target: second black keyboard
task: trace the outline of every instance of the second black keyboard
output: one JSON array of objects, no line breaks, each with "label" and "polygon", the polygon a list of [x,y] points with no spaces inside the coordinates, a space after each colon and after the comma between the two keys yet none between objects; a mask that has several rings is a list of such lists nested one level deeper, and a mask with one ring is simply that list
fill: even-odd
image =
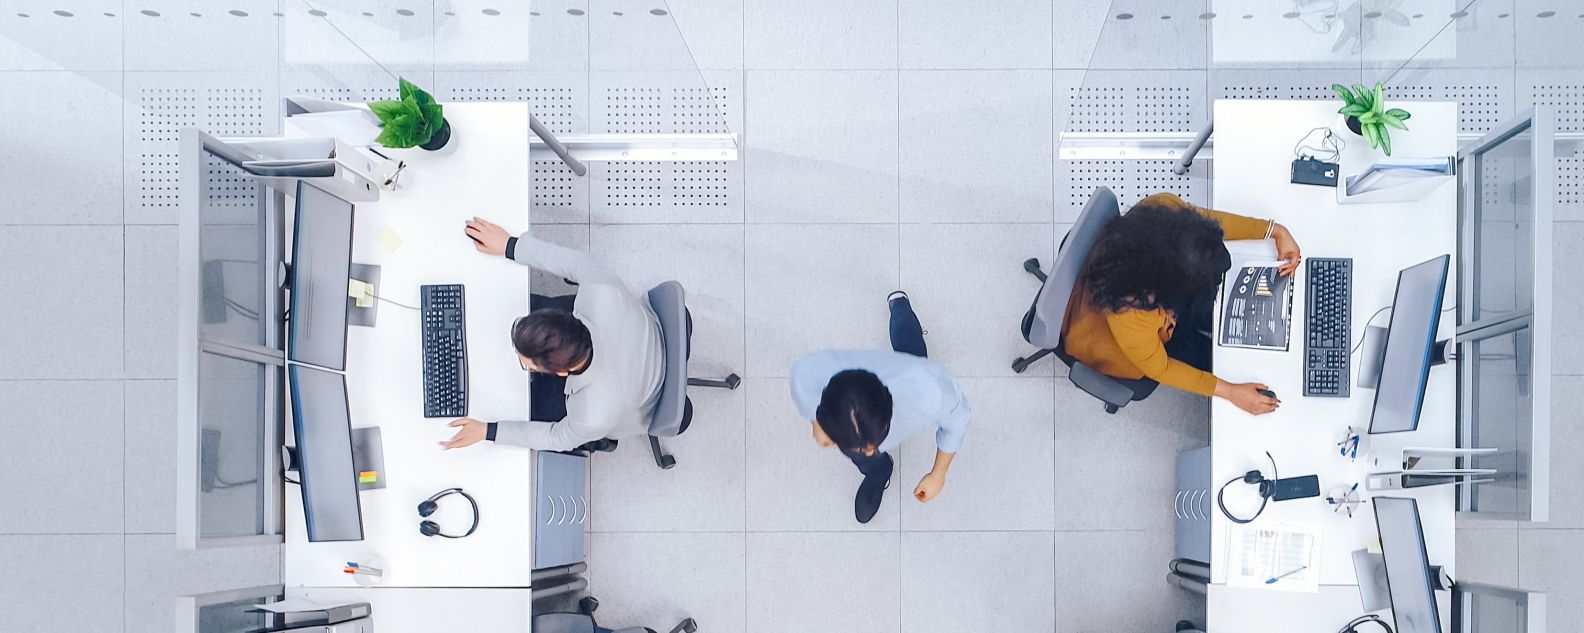
[{"label": "second black keyboard", "polygon": [[1306,299],[1305,357],[1303,394],[1307,396],[1346,397],[1350,396],[1350,343],[1352,258],[1312,258],[1307,260]]},{"label": "second black keyboard", "polygon": [[424,417],[465,417],[468,409],[467,388],[468,383],[464,300],[464,288],[462,284],[421,285],[421,322],[423,353]]}]

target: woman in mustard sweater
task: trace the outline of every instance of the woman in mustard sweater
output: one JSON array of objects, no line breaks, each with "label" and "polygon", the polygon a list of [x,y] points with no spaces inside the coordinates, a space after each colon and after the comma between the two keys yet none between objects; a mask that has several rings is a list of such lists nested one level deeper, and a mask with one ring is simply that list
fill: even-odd
[{"label": "woman in mustard sweater", "polygon": [[1067,354],[1109,377],[1135,379],[1147,377],[1161,384],[1202,395],[1220,397],[1253,414],[1270,413],[1280,402],[1259,392],[1268,387],[1259,383],[1229,383],[1211,373],[1212,342],[1209,337],[1217,288],[1231,261],[1222,240],[1274,240],[1283,275],[1293,274],[1300,262],[1300,249],[1288,230],[1276,222],[1194,207],[1173,194],[1163,193],[1146,197],[1108,225],[1089,254],[1079,278],[1076,299],[1070,303],[1063,338]]}]

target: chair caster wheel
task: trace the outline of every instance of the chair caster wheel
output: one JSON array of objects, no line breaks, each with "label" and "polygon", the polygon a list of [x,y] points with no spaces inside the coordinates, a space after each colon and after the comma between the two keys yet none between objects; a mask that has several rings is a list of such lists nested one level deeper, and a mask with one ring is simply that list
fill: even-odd
[{"label": "chair caster wheel", "polygon": [[1029,364],[1026,358],[1017,358],[1011,365],[1012,370],[1016,373],[1023,373],[1027,368]]},{"label": "chair caster wheel", "polygon": [[741,378],[735,374],[731,374],[724,378],[724,380],[728,389],[734,390],[741,384]]},{"label": "chair caster wheel", "polygon": [[687,618],[681,622],[679,626],[684,633],[696,633],[697,629],[696,622],[691,618]]},{"label": "chair caster wheel", "polygon": [[660,458],[659,463],[660,468],[665,469],[670,469],[674,467],[676,463],[676,461],[674,457],[670,455],[665,455]]},{"label": "chair caster wheel", "polygon": [[1112,404],[1106,404],[1104,408],[1107,414],[1115,414],[1119,411],[1120,407]]},{"label": "chair caster wheel", "polygon": [[1040,262],[1039,262],[1038,258],[1031,258],[1023,262],[1023,267],[1027,272],[1034,273],[1041,272]]},{"label": "chair caster wheel", "polygon": [[595,611],[599,608],[599,601],[592,596],[587,596],[578,601],[578,603],[580,612],[585,615],[593,615]]}]

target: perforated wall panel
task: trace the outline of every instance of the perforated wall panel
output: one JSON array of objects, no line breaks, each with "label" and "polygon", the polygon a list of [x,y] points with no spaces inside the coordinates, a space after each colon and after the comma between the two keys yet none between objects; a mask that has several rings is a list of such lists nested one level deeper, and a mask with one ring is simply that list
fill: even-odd
[{"label": "perforated wall panel", "polygon": [[1584,81],[1559,75],[1542,75],[1531,72],[1520,71],[1520,104],[1546,104],[1552,106],[1555,112],[1556,131],[1561,132],[1575,132],[1584,131]]},{"label": "perforated wall panel", "polygon": [[[133,133],[128,135],[128,172],[127,213],[128,223],[166,223],[175,221],[179,200],[178,143],[180,129],[194,127],[217,136],[260,136],[278,132],[278,100],[272,89],[273,78],[225,73],[127,73],[127,124]],[[251,196],[251,191],[226,188],[220,196]]]},{"label": "perforated wall panel", "polygon": [[1081,132],[1146,132],[1195,130],[1208,120],[1208,104],[1204,98],[1205,73],[1192,71],[1173,72],[1157,71],[1112,71],[1089,70],[1083,84],[1071,92],[1071,112],[1067,130]]},{"label": "perforated wall panel", "polygon": [[[598,163],[591,167],[591,198],[595,222],[697,221],[734,221],[741,218],[742,162],[700,161],[696,162],[632,162]],[[706,85],[697,73],[608,73],[597,77],[592,88],[592,127],[596,132],[641,134],[660,133],[726,133],[735,131],[740,124],[740,92],[735,81],[721,80],[721,85]]]},{"label": "perforated wall panel", "polygon": [[[1097,186],[1109,187],[1116,195],[1124,210],[1143,197],[1162,192],[1174,193],[1195,204],[1211,207],[1209,182],[1196,170],[1180,177],[1170,172],[1174,161],[1160,160],[1059,160],[1057,166],[1061,187],[1058,193],[1058,221],[1070,221],[1075,218]],[[1195,170],[1204,169],[1196,165]]]}]

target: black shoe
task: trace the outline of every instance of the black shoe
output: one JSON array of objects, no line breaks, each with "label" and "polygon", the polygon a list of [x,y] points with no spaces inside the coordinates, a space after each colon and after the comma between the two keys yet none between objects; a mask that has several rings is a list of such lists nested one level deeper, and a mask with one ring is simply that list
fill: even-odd
[{"label": "black shoe", "polygon": [[855,497],[855,517],[859,523],[866,524],[876,515],[882,503],[884,496],[884,492],[889,486],[891,478],[889,473],[883,481],[879,477],[865,478],[861,484]]},{"label": "black shoe", "polygon": [[586,452],[613,452],[619,446],[619,441],[614,439],[605,438],[598,440],[588,442],[578,447],[578,450]]}]

